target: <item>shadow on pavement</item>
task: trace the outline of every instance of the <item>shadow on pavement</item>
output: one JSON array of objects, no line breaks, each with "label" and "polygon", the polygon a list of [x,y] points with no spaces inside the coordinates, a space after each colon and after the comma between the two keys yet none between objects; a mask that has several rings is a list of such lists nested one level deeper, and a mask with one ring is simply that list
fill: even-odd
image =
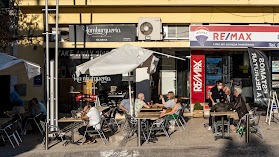
[{"label": "shadow on pavement", "polygon": [[[238,144],[232,140],[228,141],[228,142],[223,149],[224,150],[220,153],[220,157],[239,156],[243,157],[244,156],[249,156],[258,157],[269,156],[267,157],[279,156],[272,152],[272,149],[268,146],[270,145],[265,145],[262,139],[261,140],[258,136],[252,135],[254,136],[250,136],[250,141],[247,145],[243,140],[243,143],[239,144]],[[240,140],[238,139],[233,139],[236,140]],[[246,137],[241,137],[244,138]]]}]

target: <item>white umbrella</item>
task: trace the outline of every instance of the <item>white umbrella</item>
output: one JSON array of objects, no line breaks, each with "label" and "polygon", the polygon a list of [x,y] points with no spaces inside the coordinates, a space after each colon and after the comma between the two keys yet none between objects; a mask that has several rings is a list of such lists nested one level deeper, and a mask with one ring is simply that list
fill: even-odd
[{"label": "white umbrella", "polygon": [[29,79],[30,79],[38,75],[40,75],[40,66],[34,63],[8,55],[4,53],[0,53],[0,75],[10,75],[21,74],[26,73]]},{"label": "white umbrella", "polygon": [[155,51],[148,50],[137,46],[133,46],[127,44],[119,48],[115,49],[114,49],[108,53],[105,54],[97,58],[84,63],[80,65],[76,66],[76,75],[78,76],[81,74],[89,74],[92,76],[114,75],[117,74],[125,74],[130,72],[137,68],[142,67],[148,67],[148,71],[146,71],[150,74],[155,72],[156,71],[156,67],[159,60],[159,59],[152,55]]},{"label": "white umbrella", "polygon": [[[78,76],[81,74],[89,74],[92,76],[112,75],[119,74],[126,74],[126,73],[130,74],[130,72],[137,68],[144,67],[148,67],[148,68],[147,72],[150,74],[155,72],[156,71],[156,67],[159,61],[159,59],[154,56],[153,53],[157,53],[156,52],[139,47],[126,44],[126,45],[123,46],[119,48],[113,50],[97,58],[84,63],[80,65],[76,66],[76,75]],[[129,82],[129,86],[130,104],[132,104],[131,101],[131,92],[130,79]]]}]

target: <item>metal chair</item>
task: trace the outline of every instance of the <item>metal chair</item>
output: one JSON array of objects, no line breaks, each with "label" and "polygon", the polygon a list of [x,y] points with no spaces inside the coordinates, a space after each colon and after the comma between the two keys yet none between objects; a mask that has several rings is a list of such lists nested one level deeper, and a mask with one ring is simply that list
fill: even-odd
[{"label": "metal chair", "polygon": [[117,129],[115,127],[114,126],[116,123],[117,127],[118,130],[120,128],[115,118],[117,109],[117,107],[113,107],[111,110],[110,117],[109,116],[110,122],[115,130]]},{"label": "metal chair", "polygon": [[[65,134],[64,132],[61,132],[60,128],[58,126],[52,125],[48,125],[48,133],[54,135],[55,135],[55,136],[57,139],[60,138],[62,142],[64,141],[63,136],[64,138]],[[44,135],[46,132],[46,122],[44,121],[40,121],[40,124],[42,128]],[[44,136],[42,141],[41,146],[44,147],[45,143],[45,136]],[[65,146],[64,143],[63,146]]]},{"label": "metal chair", "polygon": [[[169,116],[171,116],[174,118],[172,120],[174,120],[180,130],[182,132],[182,129],[180,128],[180,125],[182,126],[185,131],[186,130],[182,122],[181,121],[179,116],[184,114],[182,113],[183,110],[181,109],[179,110],[179,114],[178,114],[177,118],[175,118],[174,114]],[[179,125],[179,124],[181,124]],[[179,122],[179,123],[178,123]]]},{"label": "metal chair", "polygon": [[[181,119],[183,122],[185,126],[186,127],[187,127],[187,123],[186,122],[183,114],[184,114],[186,106],[184,105],[183,104],[181,111],[180,113],[179,111],[178,119]],[[185,129],[184,128],[184,130],[185,130]]]},{"label": "metal chair", "polygon": [[126,128],[127,127],[129,122],[128,123],[129,119],[129,114],[125,112],[124,111],[125,117],[124,126],[122,128],[122,132],[125,132]]},{"label": "metal chair", "polygon": [[[124,141],[127,142],[129,138],[133,136],[135,132],[136,134],[137,132],[138,127],[138,122],[135,118],[134,120],[134,117],[128,114],[126,114],[127,118],[127,126],[129,126],[129,131],[128,129],[127,134],[124,138]],[[146,133],[145,134],[144,130],[146,127],[146,125],[143,121],[142,124],[144,124],[145,127],[143,127],[141,124],[142,128],[141,126],[141,131],[143,135],[145,141],[147,140]],[[139,134],[138,136],[140,136]]]},{"label": "metal chair", "polygon": [[258,135],[259,137],[264,138],[264,136],[261,131],[258,125],[259,123],[261,114],[256,113],[257,109],[257,107],[255,107],[255,108],[249,111],[249,113],[245,114],[245,116],[242,117],[244,118],[241,118],[237,126],[238,130],[239,135],[240,133],[240,139],[243,135],[244,131],[245,128],[247,132],[246,125],[246,118],[245,120],[246,115],[250,115],[249,116],[249,128],[248,130],[252,132],[250,133],[254,133]]},{"label": "metal chair", "polygon": [[[86,133],[95,134],[99,135],[105,145],[107,141],[108,143],[108,141],[105,135],[104,134],[103,130],[103,126],[105,119],[106,118],[102,116],[101,119],[101,121],[97,124],[93,126],[86,126],[86,130],[83,136],[83,140],[82,145],[83,145],[85,141],[85,137]],[[89,127],[93,127],[95,129],[93,130],[88,130]],[[100,129],[97,128],[97,125],[100,125]]]},{"label": "metal chair", "polygon": [[24,131],[26,128],[29,120],[33,120],[37,126],[41,134],[43,135],[43,132],[40,126],[37,121],[37,119],[39,119],[42,114],[42,113],[37,114],[34,118],[33,116],[31,119],[31,117],[27,119],[25,124]]},{"label": "metal chair", "polygon": [[171,142],[171,140],[170,136],[167,131],[166,128],[166,122],[168,118],[168,116],[165,116],[161,121],[157,122],[156,121],[152,124],[150,128],[149,135],[146,141],[148,144],[149,138],[150,140],[151,132],[154,131],[163,131],[167,138],[168,138],[169,142]]},{"label": "metal chair", "polygon": [[[19,142],[17,138],[18,137],[21,143],[22,141],[17,131],[18,127],[17,125],[18,123],[17,119],[16,121],[12,122],[14,123],[9,124],[5,127],[2,129],[0,129],[0,133],[4,134],[7,137],[13,148],[15,148],[15,147],[11,139],[12,136],[19,147],[20,146]],[[5,141],[4,137],[3,136],[2,134],[1,136],[3,141]]]}]

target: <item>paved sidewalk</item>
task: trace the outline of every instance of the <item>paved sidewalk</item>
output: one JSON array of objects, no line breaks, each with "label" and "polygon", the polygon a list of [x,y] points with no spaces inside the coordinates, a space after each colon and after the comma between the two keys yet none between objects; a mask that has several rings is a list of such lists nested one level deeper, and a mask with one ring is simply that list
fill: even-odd
[{"label": "paved sidewalk", "polygon": [[[8,142],[5,147],[0,147],[0,156],[22,156],[26,157],[39,156],[49,156],[53,157],[58,156],[95,156],[105,157],[136,156],[193,156],[279,156],[279,124],[273,123],[269,126],[263,122],[265,117],[261,117],[260,127],[265,137],[262,139],[255,134],[251,134],[250,143],[246,145],[244,137],[240,139],[237,133],[232,133],[233,140],[221,139],[214,141],[214,134],[203,127],[203,124],[208,122],[208,119],[198,118],[193,118],[188,121],[186,131],[180,132],[178,128],[173,132],[171,134],[171,142],[170,144],[165,136],[159,136],[155,144],[151,142],[147,144],[145,143],[140,147],[137,146],[136,134],[124,145],[122,141],[124,137],[122,130],[109,138],[109,142],[105,146],[102,142],[101,139],[97,138],[97,144],[77,145],[70,144],[64,147],[62,143],[58,143],[53,146],[47,151],[40,146],[42,136],[38,134],[29,134],[23,137],[23,142],[20,147],[12,149]],[[75,136],[75,140],[82,138],[76,131]]]}]

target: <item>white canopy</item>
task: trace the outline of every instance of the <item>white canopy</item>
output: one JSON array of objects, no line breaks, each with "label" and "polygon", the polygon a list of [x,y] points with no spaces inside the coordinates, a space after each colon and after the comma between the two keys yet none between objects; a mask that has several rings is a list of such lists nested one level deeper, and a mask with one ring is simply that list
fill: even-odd
[{"label": "white canopy", "polygon": [[38,75],[40,75],[40,66],[34,63],[20,59],[17,58],[6,54],[4,53],[0,53],[0,75],[10,75],[21,74],[26,73],[29,79],[30,79]]},{"label": "white canopy", "polygon": [[114,49],[108,53],[105,54],[97,58],[84,63],[80,65],[76,66],[76,75],[78,76],[81,74],[89,74],[92,76],[112,75],[119,74],[125,74],[130,72],[137,68],[144,67],[148,67],[148,71],[146,71],[150,74],[155,72],[159,59],[154,56],[153,53],[155,51],[148,50],[137,46],[133,46],[127,44],[119,48],[115,49]]}]

